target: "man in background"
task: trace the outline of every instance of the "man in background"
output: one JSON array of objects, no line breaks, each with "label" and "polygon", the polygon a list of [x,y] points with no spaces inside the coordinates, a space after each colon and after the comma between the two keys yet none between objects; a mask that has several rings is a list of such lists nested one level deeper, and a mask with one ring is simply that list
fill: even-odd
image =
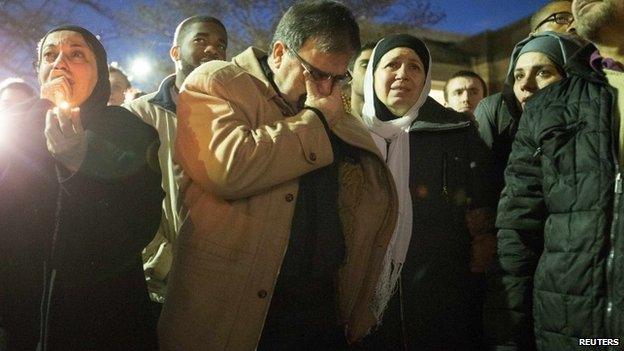
[{"label": "man in background", "polygon": [[458,71],[451,76],[444,88],[444,95],[446,103],[446,107],[449,107],[458,112],[468,113],[472,116],[479,102],[487,95],[487,86],[483,78],[473,71]]},{"label": "man in background", "polygon": [[361,117],[364,100],[363,89],[364,76],[373,50],[376,44],[375,42],[369,42],[361,47],[358,53],[351,58],[350,65],[350,71],[353,79],[350,86],[351,88],[350,109],[352,114],[357,117]]},{"label": "man in background", "polygon": [[173,160],[177,121],[178,94],[183,82],[192,71],[203,63],[213,60],[225,60],[228,40],[226,29],[222,23],[214,17],[204,15],[191,17],[182,21],[176,28],[172,45],[170,49],[170,56],[175,66],[175,73],[167,77],[162,81],[158,90],[128,102],[124,106],[158,131],[160,140],[159,159],[162,176],[162,186],[166,193],[163,203],[163,214],[159,229],[154,239],[146,248],[143,253],[144,267],[151,299],[156,303],[156,315],[160,314],[160,306],[165,300],[167,280],[171,265],[173,252],[172,247],[180,227],[179,210],[177,199],[181,170]]},{"label": "man in background", "polygon": [[548,31],[563,33],[575,34],[576,30],[574,23],[574,17],[571,8],[571,0],[555,0],[548,3],[536,11],[530,19],[531,33],[538,33]]}]

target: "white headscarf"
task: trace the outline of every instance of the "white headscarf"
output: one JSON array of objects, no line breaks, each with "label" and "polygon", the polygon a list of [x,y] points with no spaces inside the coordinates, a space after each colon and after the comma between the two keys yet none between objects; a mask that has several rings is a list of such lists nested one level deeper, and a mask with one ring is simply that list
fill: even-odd
[{"label": "white headscarf", "polygon": [[[384,311],[395,290],[409,246],[412,232],[412,202],[409,185],[410,163],[409,128],[418,116],[419,110],[424,103],[431,89],[431,55],[423,42],[429,57],[428,68],[424,85],[421,93],[417,101],[407,112],[404,116],[390,121],[383,121],[377,118],[375,108],[374,76],[373,67],[378,64],[371,60],[365,73],[364,84],[364,104],[362,114],[363,122],[369,129],[373,138],[386,162],[393,176],[398,194],[398,220],[384,259],[382,270],[376,289],[373,311],[379,323]],[[375,52],[386,37],[380,41],[372,52],[371,57],[375,59]]]}]

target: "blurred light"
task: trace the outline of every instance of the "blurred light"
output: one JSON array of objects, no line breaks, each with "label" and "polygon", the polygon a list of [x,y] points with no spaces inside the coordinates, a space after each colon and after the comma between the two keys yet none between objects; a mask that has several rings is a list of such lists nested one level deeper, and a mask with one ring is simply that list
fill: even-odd
[{"label": "blurred light", "polygon": [[3,115],[0,115],[0,149],[4,149],[5,145],[9,144],[8,143],[7,141],[8,135],[8,126],[7,117]]},{"label": "blurred light", "polygon": [[143,57],[140,57],[133,60],[130,69],[131,75],[136,79],[140,80],[144,78],[150,74],[152,69],[151,64],[148,60]]}]

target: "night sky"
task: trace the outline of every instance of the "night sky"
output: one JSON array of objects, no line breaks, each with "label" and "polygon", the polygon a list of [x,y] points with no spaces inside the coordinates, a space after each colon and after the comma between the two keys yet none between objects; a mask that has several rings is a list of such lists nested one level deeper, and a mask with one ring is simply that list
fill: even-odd
[{"label": "night sky", "polygon": [[547,0],[432,0],[432,4],[446,13],[446,18],[431,28],[447,31],[461,33],[474,34],[488,30],[496,29],[520,19],[529,16],[539,8],[550,1]]}]

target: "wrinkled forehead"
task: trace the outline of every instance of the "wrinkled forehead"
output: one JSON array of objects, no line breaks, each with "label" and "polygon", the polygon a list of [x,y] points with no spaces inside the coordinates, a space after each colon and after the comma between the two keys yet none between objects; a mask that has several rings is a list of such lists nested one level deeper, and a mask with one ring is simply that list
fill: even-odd
[{"label": "wrinkled forehead", "polygon": [[423,62],[419,56],[413,49],[406,47],[397,47],[392,49],[387,52],[381,57],[380,62],[387,62],[398,59],[409,61],[414,61],[420,63],[422,66]]},{"label": "wrinkled forehead", "polygon": [[50,33],[45,39],[41,46],[42,50],[48,47],[55,47],[59,46],[66,45],[73,47],[83,47],[88,49],[92,51],[91,48],[81,34],[77,32],[67,30],[63,30]]}]

